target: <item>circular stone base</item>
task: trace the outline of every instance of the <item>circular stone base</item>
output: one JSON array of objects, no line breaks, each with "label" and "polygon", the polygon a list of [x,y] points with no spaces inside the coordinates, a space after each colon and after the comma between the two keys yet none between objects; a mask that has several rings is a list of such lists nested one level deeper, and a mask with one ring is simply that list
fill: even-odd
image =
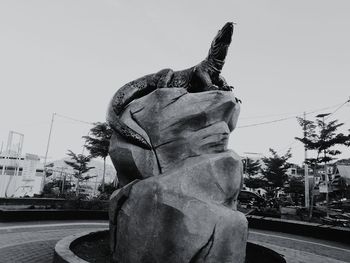
[{"label": "circular stone base", "polygon": [[[110,263],[109,230],[103,230],[105,231],[89,232],[85,232],[80,234],[69,236],[59,241],[55,246],[54,263]],[[256,244],[248,242],[246,252],[246,259],[245,263],[286,263],[285,259],[279,254],[272,250]]]}]

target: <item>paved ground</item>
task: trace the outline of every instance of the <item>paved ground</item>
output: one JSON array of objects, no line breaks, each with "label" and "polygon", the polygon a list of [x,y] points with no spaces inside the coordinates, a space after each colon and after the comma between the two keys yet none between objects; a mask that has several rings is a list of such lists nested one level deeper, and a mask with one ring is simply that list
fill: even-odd
[{"label": "paved ground", "polygon": [[[90,230],[103,229],[107,227],[106,221],[71,221],[69,222],[61,221],[59,222],[14,223],[0,223],[0,263],[48,263],[52,261],[54,246],[58,240],[68,235]],[[350,246],[334,242],[302,237],[298,236],[267,231],[255,230],[251,230],[249,236],[249,241],[266,246],[284,255],[288,263],[339,263],[350,262]]]},{"label": "paved ground", "polygon": [[0,263],[48,263],[52,262],[54,247],[58,240],[66,236],[85,231],[92,230],[104,229],[108,226],[105,221],[101,222],[86,222],[82,221],[76,222],[64,222],[54,222],[32,223],[8,224],[0,224]]},{"label": "paved ground", "polygon": [[285,257],[287,263],[337,263],[350,262],[350,246],[345,244],[331,241],[326,241],[313,238],[303,237],[289,234],[267,231],[252,229],[249,234],[249,241],[272,249]]}]

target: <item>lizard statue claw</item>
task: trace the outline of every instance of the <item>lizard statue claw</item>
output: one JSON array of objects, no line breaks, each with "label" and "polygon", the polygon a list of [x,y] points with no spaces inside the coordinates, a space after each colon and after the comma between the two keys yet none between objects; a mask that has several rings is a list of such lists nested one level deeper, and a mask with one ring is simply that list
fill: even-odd
[{"label": "lizard statue claw", "polygon": [[183,88],[190,92],[200,92],[214,90],[232,91],[233,87],[228,85],[226,81],[220,74],[223,67],[227,53],[233,34],[233,23],[228,21],[224,26],[217,34],[212,43],[207,56],[204,60],[195,66],[181,71],[174,71],[171,69],[164,69],[156,73],[147,75],[126,84],[119,89],[114,95],[109,105],[107,113],[107,122],[115,132],[119,133],[125,139],[145,149],[152,149],[152,147],[140,134],[133,130],[120,120],[120,115],[128,104],[134,100],[148,94],[157,89],[164,88]]}]

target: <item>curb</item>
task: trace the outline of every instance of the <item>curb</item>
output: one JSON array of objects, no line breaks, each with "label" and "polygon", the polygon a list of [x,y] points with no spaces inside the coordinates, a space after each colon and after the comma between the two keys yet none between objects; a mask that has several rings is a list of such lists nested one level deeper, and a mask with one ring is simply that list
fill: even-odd
[{"label": "curb", "polygon": [[317,238],[325,240],[330,240],[348,244],[350,244],[350,228],[345,228],[322,224],[314,223],[292,220],[279,219],[260,216],[248,215],[246,217],[248,221],[248,228],[253,228],[257,229],[268,230],[304,236]]},{"label": "curb", "polygon": [[27,209],[23,210],[0,210],[0,222],[15,222],[26,221],[49,220],[84,220],[88,219],[93,220],[108,220],[108,211],[94,210],[67,210],[39,209]]},{"label": "curb", "polygon": [[110,230],[100,230],[98,231],[88,231],[73,235],[68,236],[60,240],[55,246],[53,263],[89,263],[76,255],[72,252],[71,247],[72,247],[77,243],[84,240],[89,239],[97,235],[102,235],[109,231]]},{"label": "curb", "polygon": [[[109,230],[100,230],[98,231],[90,231],[84,232],[66,237],[62,239],[57,243],[55,247],[53,263],[90,263],[74,254],[71,249],[77,244],[83,241],[88,240],[95,239],[99,236],[106,235]],[[270,249],[260,245],[255,244],[251,242],[247,242],[246,255],[246,260],[251,263],[259,262],[264,263],[269,262],[282,263],[286,263],[284,257],[278,253]]]},{"label": "curb", "polygon": [[[246,215],[248,222],[248,227],[257,229],[268,230],[317,238],[325,240],[330,240],[350,244],[350,228],[338,227],[324,224],[312,223],[308,222],[275,218],[260,216]],[[28,209],[26,210],[0,210],[0,222],[38,221],[39,220],[85,220],[108,220],[108,211],[84,210],[32,210]]]}]

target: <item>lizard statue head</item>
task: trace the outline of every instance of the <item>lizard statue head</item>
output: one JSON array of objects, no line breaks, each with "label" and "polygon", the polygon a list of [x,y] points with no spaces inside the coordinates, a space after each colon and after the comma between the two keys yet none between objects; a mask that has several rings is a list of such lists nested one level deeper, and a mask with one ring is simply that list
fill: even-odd
[{"label": "lizard statue head", "polygon": [[212,70],[220,74],[224,64],[228,49],[231,43],[233,33],[234,23],[232,22],[227,22],[223,27],[217,34],[212,43],[207,57],[206,60]]}]

